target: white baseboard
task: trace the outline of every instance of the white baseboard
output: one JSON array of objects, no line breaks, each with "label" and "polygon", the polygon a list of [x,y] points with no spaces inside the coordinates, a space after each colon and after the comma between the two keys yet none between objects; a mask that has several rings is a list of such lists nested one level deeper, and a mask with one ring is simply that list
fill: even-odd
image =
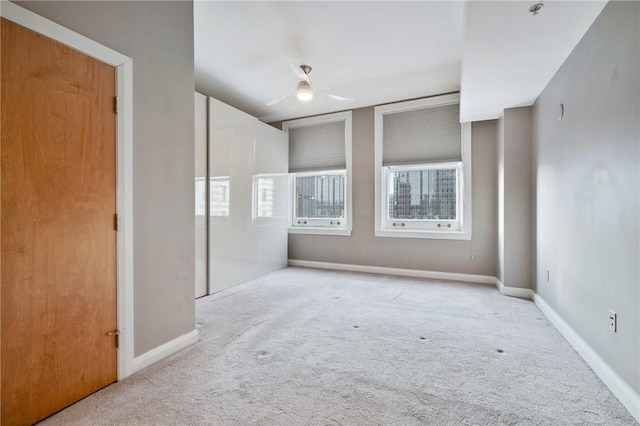
[{"label": "white baseboard", "polygon": [[638,422],[640,422],[640,396],[621,378],[615,372],[565,321],[536,293],[533,299],[535,304],[541,311],[579,354],[611,391],[627,409]]},{"label": "white baseboard", "polygon": [[512,287],[508,286],[504,286],[502,282],[499,279],[495,278],[495,284],[501,294],[508,296],[521,298],[533,300],[535,294],[533,290],[525,288]]},{"label": "white baseboard", "polygon": [[530,289],[504,286],[500,280],[491,276],[455,273],[395,268],[372,266],[335,263],[288,259],[288,266],[294,266],[324,269],[393,275],[423,278],[437,279],[459,281],[476,283],[491,284],[495,285],[502,295],[533,300],[534,295],[534,291]]},{"label": "white baseboard", "polygon": [[155,363],[162,359],[198,342],[199,340],[199,333],[197,329],[195,329],[190,332],[176,338],[153,349],[139,356],[134,358],[134,373]]},{"label": "white baseboard", "polygon": [[289,259],[288,266],[296,266],[323,269],[339,270],[346,271],[403,276],[436,279],[459,281],[476,283],[491,284],[495,284],[495,277],[490,276],[443,272],[437,271],[430,271],[407,269],[372,266],[334,263]]}]

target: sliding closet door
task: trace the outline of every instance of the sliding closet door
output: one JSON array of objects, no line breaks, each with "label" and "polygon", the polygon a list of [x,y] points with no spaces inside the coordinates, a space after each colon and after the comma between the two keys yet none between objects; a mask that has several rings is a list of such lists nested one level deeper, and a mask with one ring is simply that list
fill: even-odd
[{"label": "sliding closet door", "polygon": [[214,293],[286,266],[287,258],[288,158],[288,139],[284,133],[243,112],[211,98],[209,102],[209,180],[210,184],[209,235],[209,277],[210,293]]},{"label": "sliding closet door", "polygon": [[253,175],[254,211],[253,224],[255,229],[256,261],[255,275],[261,275],[287,266],[288,252],[288,239],[289,197],[290,193],[288,169],[288,139],[285,133],[263,123],[259,123],[256,127],[256,137],[254,143],[254,168]]},{"label": "sliding closet door", "polygon": [[209,107],[210,123],[210,143],[209,158],[211,207],[210,212],[210,292],[214,293],[246,280],[248,269],[253,267],[249,261],[255,257],[255,247],[250,244],[252,231],[251,226],[251,173],[253,153],[253,125],[259,120],[210,97]]},{"label": "sliding closet door", "polygon": [[195,93],[195,203],[195,298],[205,296],[208,292],[208,247],[207,243],[208,235],[207,217],[209,213],[208,203],[207,182],[207,165],[208,161],[207,154],[208,134],[207,97],[199,93]]}]

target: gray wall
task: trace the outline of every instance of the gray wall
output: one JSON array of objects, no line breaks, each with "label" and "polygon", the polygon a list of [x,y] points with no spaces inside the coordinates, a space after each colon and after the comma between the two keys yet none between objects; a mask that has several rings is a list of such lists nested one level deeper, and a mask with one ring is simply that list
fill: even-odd
[{"label": "gray wall", "polygon": [[498,279],[507,287],[532,288],[533,281],[532,276],[532,186],[531,143],[532,107],[505,109],[498,122],[498,270]]},{"label": "gray wall", "polygon": [[105,45],[133,59],[133,121],[134,139],[133,152],[134,287],[135,355],[141,354],[194,329],[194,101],[193,4],[189,2],[92,2],[27,1],[19,5]]},{"label": "gray wall", "polygon": [[[630,386],[636,393],[640,392],[640,212],[639,208],[640,182],[640,2],[610,2],[545,89],[534,105],[534,178],[536,183],[537,241],[537,274],[536,291]],[[618,312],[619,326],[617,335],[611,332],[608,325],[608,309]],[[560,103],[566,108],[563,120],[559,121]],[[551,272],[551,280],[547,283],[543,272],[548,268]]]},{"label": "gray wall", "polygon": [[[289,234],[289,259],[400,268],[496,276],[497,254],[497,170],[496,159],[497,121],[491,121],[472,123],[472,168],[473,236],[471,241],[437,240],[406,238],[383,238],[374,236],[374,111],[373,107],[353,110],[353,232],[351,237]],[[366,245],[366,251],[361,250]]]}]

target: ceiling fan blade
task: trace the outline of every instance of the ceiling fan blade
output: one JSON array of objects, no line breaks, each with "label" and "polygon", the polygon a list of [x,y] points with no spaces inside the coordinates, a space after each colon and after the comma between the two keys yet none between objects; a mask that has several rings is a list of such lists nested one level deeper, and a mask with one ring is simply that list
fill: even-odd
[{"label": "ceiling fan blade", "polygon": [[295,92],[293,91],[289,91],[284,95],[278,98],[272,100],[266,103],[267,106],[271,106],[276,104],[282,101],[293,94]]},{"label": "ceiling fan blade", "polygon": [[290,63],[290,66],[294,74],[300,79],[309,82],[309,79],[307,75],[302,69],[300,66]]},{"label": "ceiling fan blade", "polygon": [[354,99],[352,98],[344,97],[328,93],[326,93],[327,95],[328,96],[333,99],[339,101],[354,101]]}]

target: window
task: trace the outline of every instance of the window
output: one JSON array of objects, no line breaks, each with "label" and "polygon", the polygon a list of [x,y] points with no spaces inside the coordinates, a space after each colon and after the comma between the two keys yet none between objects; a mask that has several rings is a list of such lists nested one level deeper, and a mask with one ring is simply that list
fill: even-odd
[{"label": "window", "polygon": [[295,175],[295,186],[294,215],[295,225],[325,226],[328,218],[330,226],[339,226],[341,219],[344,223],[345,216],[346,170],[317,173],[299,173]]},{"label": "window", "polygon": [[459,95],[455,94],[387,105],[375,108],[375,160],[376,236],[390,237],[437,238],[446,239],[471,239],[471,164],[470,123],[459,124]]},{"label": "window", "polygon": [[404,167],[388,167],[384,169],[387,187],[386,220],[386,227],[405,227],[421,229],[450,229],[457,225],[458,211],[459,204],[457,199],[458,185],[461,168],[457,163],[438,165],[424,165]]},{"label": "window", "polygon": [[346,112],[290,121],[283,123],[283,129],[289,133],[289,167],[291,191],[291,207],[289,232],[296,233],[340,235],[351,235],[351,112]]}]

